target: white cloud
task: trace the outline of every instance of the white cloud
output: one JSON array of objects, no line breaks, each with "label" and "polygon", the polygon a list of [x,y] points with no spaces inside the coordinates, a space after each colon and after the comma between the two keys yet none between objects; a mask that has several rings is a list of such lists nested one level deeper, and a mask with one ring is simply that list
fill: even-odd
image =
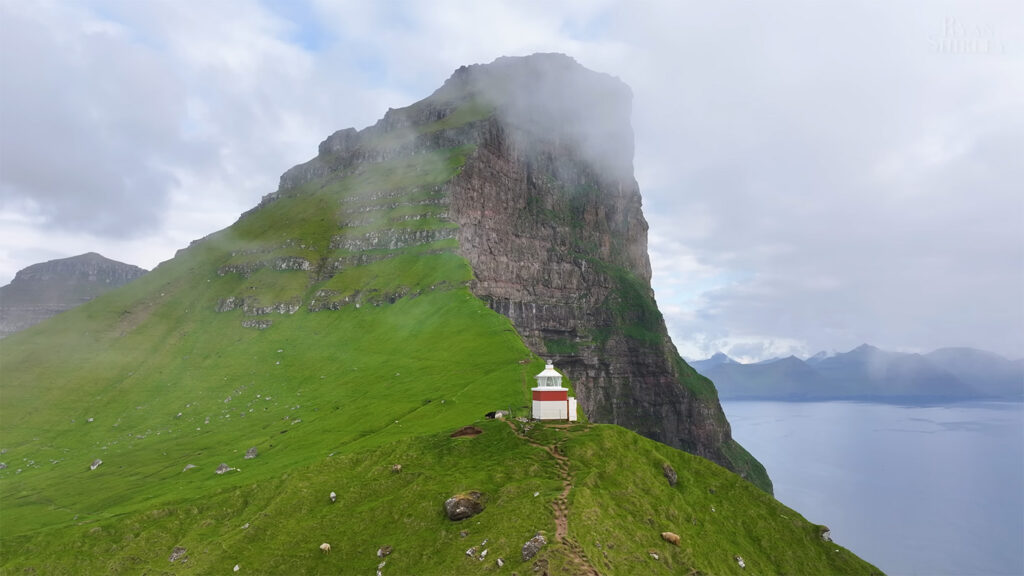
[{"label": "white cloud", "polygon": [[[370,125],[389,107],[404,106],[432,92],[457,66],[537,51],[566,51],[588,67],[622,77],[635,91],[636,165],[650,227],[655,289],[676,343],[689,355],[724,349],[748,356],[852,347],[864,341],[891,348],[972,345],[1024,357],[1024,203],[1016,188],[1024,177],[1015,153],[1024,147],[1024,113],[1017,102],[1024,89],[1024,7],[1014,2],[872,5],[772,3],[736,9],[726,4],[591,2],[383,3],[318,1],[267,5],[256,0],[165,3],[76,3],[0,2],[0,283],[31,262],[93,250],[150,268],[190,241],[225,226],[274,188],[283,170],[314,155],[317,143],[338,128]],[[958,25],[982,32],[995,48],[986,52],[942,41]]]}]

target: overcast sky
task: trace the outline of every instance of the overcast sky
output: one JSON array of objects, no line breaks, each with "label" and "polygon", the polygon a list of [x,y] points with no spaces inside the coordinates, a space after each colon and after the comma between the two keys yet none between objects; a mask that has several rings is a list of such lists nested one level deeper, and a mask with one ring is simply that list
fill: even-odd
[{"label": "overcast sky", "polygon": [[566,52],[587,67],[621,77],[634,91],[635,165],[649,223],[655,290],[675,343],[692,360],[720,350],[742,360],[852,348],[865,341],[890,350],[925,351],[944,346],[977,346],[1017,359],[1024,353],[1024,2],[699,2],[365,2],[222,0],[87,1],[0,0],[0,285],[31,263],[93,251],[151,269],[190,241],[225,227],[275,188],[282,171],[315,155],[318,142],[337,129],[370,125],[389,108],[405,106],[430,94],[460,65],[541,51]]}]

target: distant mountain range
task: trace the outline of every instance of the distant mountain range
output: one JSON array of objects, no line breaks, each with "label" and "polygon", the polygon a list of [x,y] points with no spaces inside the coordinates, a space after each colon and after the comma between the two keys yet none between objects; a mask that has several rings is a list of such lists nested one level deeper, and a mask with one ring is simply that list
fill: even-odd
[{"label": "distant mountain range", "polygon": [[146,270],[136,266],[108,259],[97,253],[91,252],[72,257],[35,264],[20,270],[10,284],[0,287],[0,338],[30,327],[52,316],[80,305],[108,291],[123,285],[145,274]]},{"label": "distant mountain range", "polygon": [[924,355],[887,351],[865,344],[848,352],[831,355],[823,352],[804,360],[792,356],[750,364],[741,364],[721,352],[705,360],[690,362],[691,366],[714,382],[722,400],[773,400],[796,401],[827,400],[861,400],[900,403],[982,400],[1005,400],[1024,401],[1024,360],[1012,361],[993,353],[970,348],[943,348]]}]

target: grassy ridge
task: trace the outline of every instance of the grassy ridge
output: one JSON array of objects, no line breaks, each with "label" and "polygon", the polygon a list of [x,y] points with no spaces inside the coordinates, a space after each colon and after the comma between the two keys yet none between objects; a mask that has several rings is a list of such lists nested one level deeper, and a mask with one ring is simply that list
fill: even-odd
[{"label": "grassy ridge", "polygon": [[[14,574],[29,568],[48,574],[110,573],[115,574],[205,574],[231,570],[236,563],[247,574],[371,574],[381,560],[374,553],[385,544],[395,548],[382,571],[386,574],[453,574],[528,573],[537,559],[553,574],[574,573],[573,552],[554,540],[554,522],[550,504],[562,489],[555,460],[542,449],[518,437],[503,421],[476,421],[485,433],[475,438],[450,438],[446,432],[407,437],[322,459],[267,480],[253,481],[248,469],[232,474],[246,481],[211,487],[194,498],[152,505],[142,510],[92,522],[72,524],[46,535],[27,534],[8,539],[5,545],[23,552],[7,562],[0,572]],[[610,425],[580,426],[569,430],[538,426],[528,433],[536,442],[563,447],[574,479],[570,494],[569,537],[581,544],[591,565],[604,574],[746,573],[732,558],[739,554],[755,573],[824,574],[870,574],[878,571],[839,546],[820,540],[820,529],[748,483],[716,465]],[[440,503],[453,493],[477,489],[485,494],[487,506],[482,514],[459,523],[444,518]],[[550,542],[536,559],[524,563],[519,556],[522,544],[540,530]],[[661,474],[666,461],[679,473],[679,484],[671,488]],[[170,564],[167,559],[175,546],[187,548],[188,562]],[[683,537],[679,548],[662,541],[660,531],[674,531]],[[484,562],[464,554],[470,546],[489,553]],[[321,541],[333,545],[330,556],[317,550]],[[331,505],[326,494],[336,490],[339,500]],[[400,474],[390,470],[395,462],[403,465]],[[495,559],[502,558],[507,565],[499,570]]]}]

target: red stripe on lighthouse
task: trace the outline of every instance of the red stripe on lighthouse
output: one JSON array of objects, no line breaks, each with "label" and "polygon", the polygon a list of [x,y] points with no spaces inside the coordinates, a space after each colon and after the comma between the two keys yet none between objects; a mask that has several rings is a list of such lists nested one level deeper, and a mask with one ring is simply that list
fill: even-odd
[{"label": "red stripe on lighthouse", "polygon": [[557,391],[547,391],[535,390],[531,392],[533,401],[567,401],[567,390]]}]

